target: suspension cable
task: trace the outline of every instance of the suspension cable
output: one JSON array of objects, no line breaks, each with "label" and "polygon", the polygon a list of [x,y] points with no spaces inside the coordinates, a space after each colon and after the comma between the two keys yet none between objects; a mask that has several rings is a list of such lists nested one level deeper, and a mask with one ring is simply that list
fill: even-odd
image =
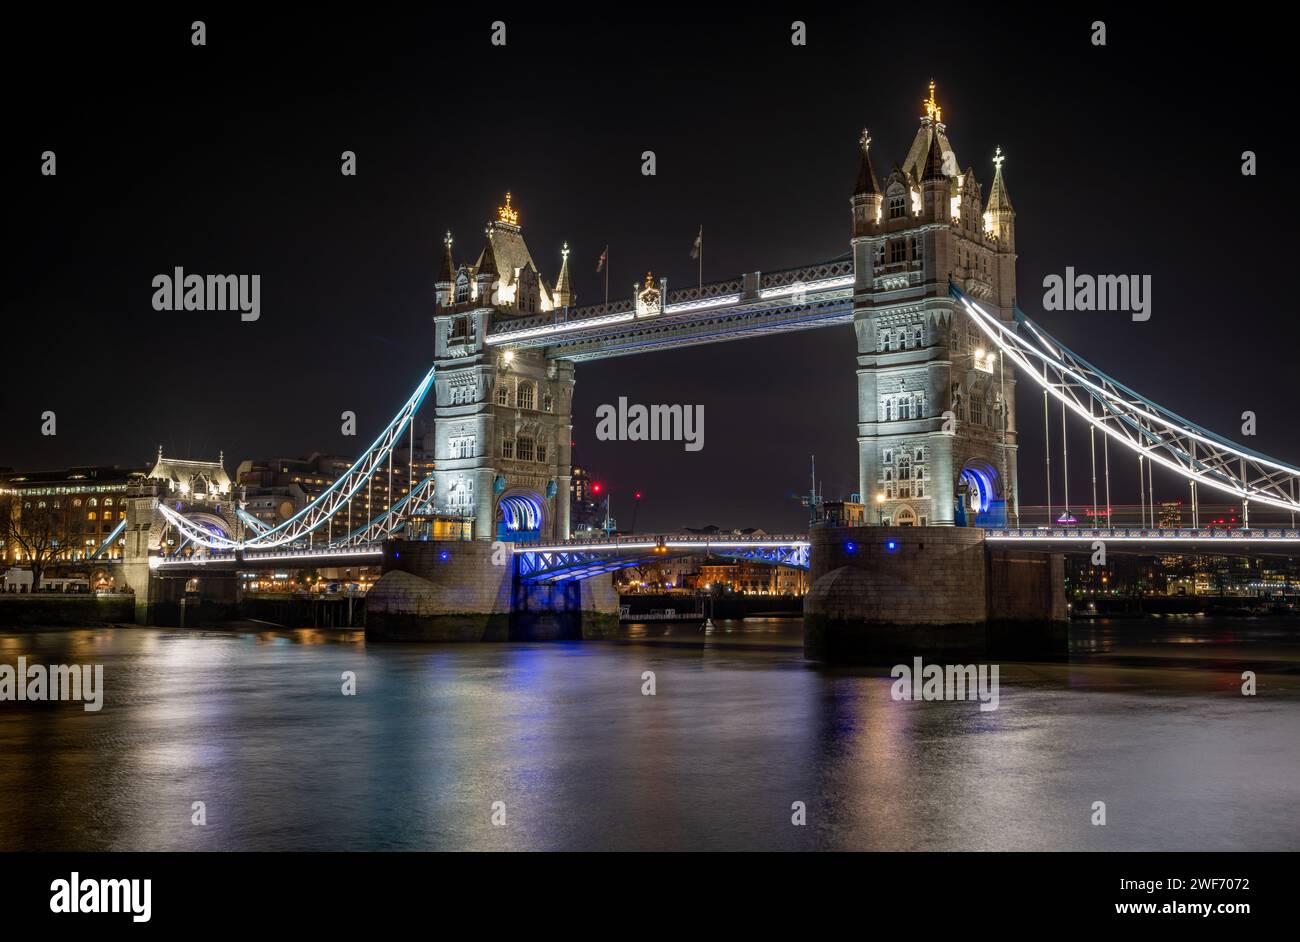
[{"label": "suspension cable", "polygon": [[1062,458],[1063,472],[1063,496],[1064,502],[1063,515],[1068,519],[1070,511],[1068,480],[1068,459],[1067,426],[1064,400],[1061,405],[1061,425],[1063,454]]},{"label": "suspension cable", "polygon": [[[1091,423],[1089,427],[1091,470],[1092,498],[1092,518],[1093,526],[1097,527],[1097,487],[1095,441],[1095,432]],[[1090,414],[1093,408],[1090,400]]]},{"label": "suspension cable", "polygon": [[[1050,454],[1051,446],[1048,395],[1047,389],[1045,387],[1043,392],[1044,418],[1044,425],[1045,433],[1044,438],[1047,493],[1047,526],[1051,526],[1053,522],[1052,508]],[[1044,373],[1046,379],[1046,367],[1044,363]]]}]

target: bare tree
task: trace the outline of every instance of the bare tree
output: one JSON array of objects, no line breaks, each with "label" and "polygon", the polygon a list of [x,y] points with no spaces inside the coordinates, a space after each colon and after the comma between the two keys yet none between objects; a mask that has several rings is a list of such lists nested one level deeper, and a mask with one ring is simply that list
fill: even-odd
[{"label": "bare tree", "polygon": [[0,495],[0,545],[17,547],[30,567],[33,575],[33,590],[39,590],[44,570],[58,558],[69,554],[73,547],[73,529],[71,513],[65,508],[39,507],[24,507],[20,495]]}]

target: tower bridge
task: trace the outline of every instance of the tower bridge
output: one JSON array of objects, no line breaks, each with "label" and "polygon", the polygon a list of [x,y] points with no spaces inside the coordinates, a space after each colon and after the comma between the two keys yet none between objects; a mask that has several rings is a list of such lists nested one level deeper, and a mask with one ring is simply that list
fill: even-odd
[{"label": "tower bridge", "polygon": [[[834,259],[679,288],[649,274],[623,298],[579,306],[565,246],[555,281],[545,279],[525,242],[520,210],[508,192],[477,253],[460,259],[448,232],[433,288],[433,362],[396,414],[349,470],[299,513],[275,527],[256,525],[233,506],[204,517],[160,497],[144,498],[126,528],[128,581],[146,594],[153,579],[275,564],[304,553],[330,559],[381,561],[386,573],[371,591],[368,615],[393,637],[427,636],[430,622],[450,623],[457,638],[516,634],[516,614],[534,628],[556,613],[577,622],[617,610],[611,587],[594,577],[658,554],[698,551],[700,545],[676,536],[578,543],[569,539],[571,435],[577,365],[585,361],[827,326],[852,326],[856,344],[858,489],[872,503],[879,529],[857,528],[832,542],[825,532],[725,547],[714,541],[706,549],[809,568],[829,581],[810,593],[807,610],[820,644],[856,618],[866,596],[891,597],[874,579],[905,557],[926,573],[947,565],[969,582],[946,593],[913,586],[935,620],[959,621],[979,614],[961,607],[982,592],[984,617],[1056,617],[1049,562],[1065,549],[1100,538],[1122,546],[1290,548],[1294,540],[1300,470],[1213,433],[1144,397],[1069,350],[1017,307],[1015,215],[998,148],[987,195],[972,166],[962,171],[932,85],[907,155],[881,178],[865,130],[859,140],[856,182],[849,197],[848,252]],[[1054,470],[1059,471],[1058,507],[1091,506],[1093,520],[1110,520],[1111,449],[1135,462],[1143,490],[1141,528],[1043,531],[1022,525],[1016,387],[1025,381],[1043,397],[1049,511]],[[353,503],[392,467],[420,408],[433,409],[435,471],[404,500],[371,519],[353,519]],[[1151,477],[1157,465],[1188,485],[1194,524],[1174,537],[1157,530]],[[1203,488],[1240,502],[1249,537],[1201,529],[1198,506]],[[1067,421],[1087,427],[1088,492],[1071,500],[1069,459],[1064,447]],[[471,538],[463,543],[418,545],[413,522],[431,517],[465,521]],[[1251,503],[1291,516],[1290,528],[1248,531]],[[895,608],[873,610],[872,620],[908,621],[912,603],[900,596]],[[163,528],[199,555],[183,559],[163,556]],[[1062,449],[1053,466],[1052,422],[1059,405]],[[995,561],[976,567],[972,553]]]}]

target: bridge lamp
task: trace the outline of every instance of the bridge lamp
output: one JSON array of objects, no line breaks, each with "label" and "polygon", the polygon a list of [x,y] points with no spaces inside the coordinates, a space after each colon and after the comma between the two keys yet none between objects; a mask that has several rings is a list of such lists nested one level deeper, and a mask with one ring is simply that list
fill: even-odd
[{"label": "bridge lamp", "polygon": [[896,552],[899,547],[899,542],[893,538],[886,541],[885,546],[886,551],[892,554]]},{"label": "bridge lamp", "polygon": [[443,550],[438,553],[440,561],[448,561],[450,557],[450,553],[446,550]]},{"label": "bridge lamp", "polygon": [[857,548],[856,543],[852,541],[847,541],[845,544],[845,548],[846,552],[852,554],[856,552]]}]

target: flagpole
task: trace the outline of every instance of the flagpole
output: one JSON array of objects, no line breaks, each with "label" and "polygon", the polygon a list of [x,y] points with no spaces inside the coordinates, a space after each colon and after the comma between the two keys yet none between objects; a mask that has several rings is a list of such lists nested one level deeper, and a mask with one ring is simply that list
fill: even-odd
[{"label": "flagpole", "polygon": [[605,304],[608,305],[608,284],[609,272],[608,245],[605,251],[605,266],[604,264],[605,272],[605,282],[604,286],[605,298]]},{"label": "flagpole", "polygon": [[702,297],[702,261],[703,257],[702,236],[702,225],[699,231],[699,242],[700,246],[699,253],[699,269],[698,285],[700,294]]}]

